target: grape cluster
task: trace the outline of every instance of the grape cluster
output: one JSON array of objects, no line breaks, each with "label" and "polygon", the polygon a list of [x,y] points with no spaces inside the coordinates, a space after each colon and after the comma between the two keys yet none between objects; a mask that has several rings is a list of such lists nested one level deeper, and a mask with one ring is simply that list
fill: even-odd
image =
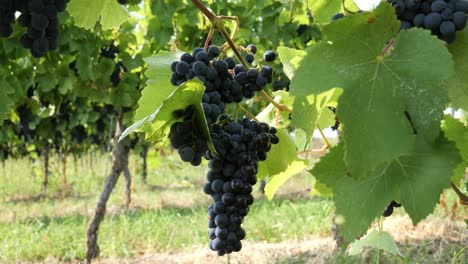
[{"label": "grape cluster", "polygon": [[401,207],[401,204],[397,203],[396,201],[392,200],[390,204],[387,206],[382,215],[385,217],[387,217],[391,216],[394,210],[394,207]]},{"label": "grape cluster", "polygon": [[[111,82],[113,87],[117,87],[119,85],[121,81],[122,73],[127,71],[126,67],[125,67],[121,61],[118,61],[115,65],[112,73],[110,77]],[[115,59],[117,54],[119,53],[119,48],[117,47],[112,43],[108,46],[109,47],[101,48],[101,54],[100,52],[101,57],[106,58],[113,60]]]},{"label": "grape cluster", "polygon": [[[236,61],[231,57],[227,57],[223,60],[217,59],[221,53],[220,48],[216,46],[210,46],[206,51],[202,48],[195,48],[191,54],[187,53],[182,54],[179,61],[174,61],[171,65],[172,74],[171,79],[171,84],[178,86],[188,80],[197,78],[205,85],[205,91],[202,100],[202,104],[205,116],[209,127],[216,122],[219,116],[224,113],[227,104],[234,102],[240,102],[245,98],[249,99],[254,96],[256,91],[261,91],[272,79],[273,69],[269,66],[264,66],[259,70],[255,68],[248,69],[241,64],[236,64]],[[170,138],[172,146],[176,148],[181,156],[182,160],[189,162],[193,165],[200,164],[199,159],[207,151],[206,144],[201,143],[203,137],[187,129],[192,128],[193,124],[181,126],[177,122],[174,126],[180,126],[179,128],[171,128]],[[257,50],[256,46],[251,44],[246,48],[248,52],[246,56],[255,54]],[[272,51],[265,53],[269,60],[276,58],[276,54]],[[181,124],[186,124],[192,122],[192,120],[186,120]]]},{"label": "grape cluster", "polygon": [[59,27],[58,14],[66,9],[67,5],[70,0],[18,0],[14,1],[10,0],[0,0],[0,37],[10,37],[13,33],[13,29],[12,25],[15,21],[15,13],[20,12],[21,14],[18,18],[18,24],[27,28],[26,33],[21,36],[20,41],[21,45],[26,49],[30,49],[33,56],[38,58],[43,56],[49,51],[57,49],[58,45]]},{"label": "grape cluster", "polygon": [[461,0],[391,0],[387,0],[395,9],[398,19],[401,20],[401,24],[400,29],[406,29],[414,27],[418,27],[430,30],[432,33],[448,43],[452,43],[456,38],[456,32],[465,28],[467,21],[465,13],[468,11],[468,2]]},{"label": "grape cluster", "polygon": [[30,49],[33,56],[38,58],[44,56],[49,51],[56,50],[58,46],[59,28],[58,13],[65,11],[66,7],[70,0],[27,0],[21,15],[18,18],[18,23],[22,26],[27,28],[27,32],[21,36],[20,41],[23,47],[27,49]]},{"label": "grape cluster", "polygon": [[201,134],[195,128],[192,119],[189,117],[193,114],[187,114],[187,120],[173,124],[170,129],[170,133],[169,136],[172,147],[178,150],[179,155],[184,162],[190,162],[192,166],[197,166],[201,164],[202,158],[202,153],[206,152],[208,148],[205,140]]},{"label": "grape cluster", "polygon": [[337,131],[339,129],[340,123],[339,119],[338,118],[336,115],[336,107],[328,106],[328,109],[334,113],[335,115],[335,121],[334,126],[333,124],[330,128],[334,131]]},{"label": "grape cluster", "polygon": [[274,80],[272,84],[273,91],[275,91],[284,90],[289,91],[290,87],[290,80],[284,73],[280,75],[278,79]]},{"label": "grape cluster", "polygon": [[225,115],[221,115],[219,124],[212,125],[211,134],[217,153],[208,152],[206,156],[210,160],[209,165],[210,169],[207,174],[207,182],[204,186],[204,192],[212,196],[214,203],[208,209],[209,245],[211,249],[217,251],[220,256],[239,251],[242,246],[241,241],[247,235],[241,226],[243,219],[249,211],[249,207],[253,202],[252,187],[257,181],[256,175],[258,168],[258,162],[266,159],[267,152],[271,149],[271,145],[279,143],[279,139],[276,135],[276,128],[270,127],[265,123],[258,123],[247,118],[239,119],[235,121]]},{"label": "grape cluster", "polygon": [[[248,69],[241,64],[236,64],[236,61],[231,57],[227,57],[223,60],[216,59],[220,54],[220,49],[216,46],[210,46],[206,52],[203,48],[197,48],[193,50],[192,54],[186,53],[180,56],[180,61],[176,61],[171,64],[172,73],[171,83],[176,86],[181,85],[185,81],[197,78],[202,81],[206,88],[206,93],[217,92],[219,95],[221,103],[226,103],[239,102],[246,98],[252,98],[256,92],[264,88],[271,79],[273,71],[270,66],[263,66],[260,71],[254,68]],[[257,48],[253,45],[248,45],[251,52],[246,55],[253,55]],[[220,107],[222,112],[223,107],[215,100],[218,107]]]},{"label": "grape cluster", "polygon": [[[241,241],[246,235],[245,230],[240,227],[249,210],[249,206],[253,203],[252,187],[257,181],[256,175],[259,161],[265,160],[272,144],[277,144],[279,140],[276,129],[265,123],[259,123],[248,118],[233,120],[225,113],[226,105],[235,102],[240,102],[245,98],[252,98],[256,91],[261,91],[266,85],[272,81],[273,69],[269,66],[264,66],[260,68],[248,68],[241,64],[237,64],[232,57],[221,58],[221,49],[216,46],[210,46],[207,50],[200,48],[195,48],[191,54],[187,53],[182,54],[179,61],[175,61],[171,65],[172,74],[171,83],[175,86],[179,86],[188,80],[197,78],[205,85],[205,91],[202,98],[203,111],[207,121],[215,151],[210,150],[207,145],[206,139],[195,126],[195,106],[190,106],[183,110],[174,111],[173,116],[181,121],[175,123],[171,126],[169,136],[171,144],[178,152],[182,160],[196,166],[200,164],[203,157],[209,161],[209,170],[204,188],[205,193],[212,196],[215,203],[208,208],[210,248],[217,251],[219,255],[229,254],[240,250],[242,246]],[[242,49],[246,53],[244,59],[249,64],[254,63],[257,47],[252,44]],[[264,62],[273,62],[276,58],[276,54],[272,51],[266,51],[263,57]]]}]

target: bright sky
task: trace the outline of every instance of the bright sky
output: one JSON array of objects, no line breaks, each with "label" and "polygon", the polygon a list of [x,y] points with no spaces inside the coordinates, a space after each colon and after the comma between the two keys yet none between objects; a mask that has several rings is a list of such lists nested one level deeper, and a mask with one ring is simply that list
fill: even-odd
[{"label": "bright sky", "polygon": [[371,9],[380,3],[380,0],[354,0],[354,1],[361,9],[362,10],[369,10]]}]

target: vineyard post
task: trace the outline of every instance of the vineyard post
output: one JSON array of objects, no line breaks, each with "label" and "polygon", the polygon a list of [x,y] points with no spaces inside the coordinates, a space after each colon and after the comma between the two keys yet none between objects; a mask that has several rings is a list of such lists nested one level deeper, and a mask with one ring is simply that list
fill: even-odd
[{"label": "vineyard post", "polygon": [[67,157],[66,153],[62,153],[62,170],[63,182],[63,186],[65,193],[68,189],[67,174]]},{"label": "vineyard post", "polygon": [[78,174],[78,170],[77,165],[78,167],[77,161],[78,163],[77,158],[77,157],[75,153],[73,151],[72,154],[74,166],[74,174],[76,175]]},{"label": "vineyard post", "polygon": [[142,151],[140,154],[142,159],[142,180],[145,185],[147,184],[147,157],[149,149],[149,145],[147,144],[143,144]]},{"label": "vineyard post", "polygon": [[91,263],[93,259],[99,256],[98,231],[100,224],[105,216],[107,201],[118,180],[120,174],[126,169],[128,170],[128,163],[129,149],[126,140],[118,141],[122,132],[125,128],[123,125],[123,113],[121,112],[116,123],[114,139],[116,143],[113,150],[111,171],[105,182],[103,189],[98,200],[94,216],[89,225],[87,232],[87,240],[86,263]]},{"label": "vineyard post", "polygon": [[44,161],[42,186],[41,195],[45,196],[48,183],[49,169],[49,154],[50,148],[48,143],[47,142],[43,148]]}]

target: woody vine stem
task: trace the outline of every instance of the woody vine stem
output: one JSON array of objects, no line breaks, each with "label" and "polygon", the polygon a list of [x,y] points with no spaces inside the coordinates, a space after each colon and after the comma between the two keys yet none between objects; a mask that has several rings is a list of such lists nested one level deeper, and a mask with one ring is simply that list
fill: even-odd
[{"label": "woody vine stem", "polygon": [[[205,42],[205,49],[207,48],[208,44],[213,36],[215,29],[221,33],[225,39],[228,45],[242,64],[247,67],[248,66],[243,57],[240,53],[238,49],[233,40],[236,36],[239,28],[239,21],[237,17],[233,16],[217,16],[211,11],[199,0],[192,0],[193,4],[209,19],[212,24],[207,38]],[[262,97],[277,108],[279,113],[284,112],[293,112],[290,108],[283,104],[276,102],[264,89],[259,93]],[[224,24],[224,20],[231,20],[235,23],[235,28],[231,36],[228,33]],[[326,144],[326,148],[330,148],[331,146],[324,134],[321,128],[317,126],[317,128],[322,136],[324,141]],[[240,108],[246,113],[248,112],[244,107]],[[225,50],[223,47],[223,53]],[[249,116],[253,116],[251,113]]]}]

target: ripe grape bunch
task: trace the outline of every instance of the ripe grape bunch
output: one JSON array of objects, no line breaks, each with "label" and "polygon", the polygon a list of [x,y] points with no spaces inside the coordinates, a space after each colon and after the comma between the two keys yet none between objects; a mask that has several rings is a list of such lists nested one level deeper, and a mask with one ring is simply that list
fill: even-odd
[{"label": "ripe grape bunch", "polygon": [[240,251],[242,247],[241,241],[246,235],[245,231],[241,226],[243,219],[249,212],[249,207],[253,202],[252,187],[257,181],[256,175],[259,161],[265,160],[272,144],[277,144],[279,140],[276,129],[265,123],[258,123],[247,118],[240,119],[234,121],[224,114],[220,118],[220,122],[212,126],[212,136],[217,153],[207,152],[210,170],[207,174],[207,182],[204,186],[204,192],[212,196],[214,203],[208,209],[209,245],[210,249],[217,251],[220,256]]},{"label": "ripe grape bunch", "polygon": [[463,30],[467,24],[466,12],[468,12],[468,1],[460,0],[393,0],[387,0],[395,9],[398,19],[402,21],[400,27],[402,30],[414,27],[418,27],[430,30],[432,33],[448,43],[452,43],[456,38],[456,31]]},{"label": "ripe grape bunch", "polygon": [[28,29],[20,38],[21,45],[26,49],[30,49],[33,56],[38,58],[43,56],[49,51],[57,49],[58,45],[59,28],[58,14],[66,9],[67,5],[70,0],[0,0],[0,37],[10,37],[13,33],[13,28],[12,26],[15,21],[15,13],[20,12],[21,14],[18,18],[18,24]]},{"label": "ripe grape bunch", "polygon": [[[209,127],[216,122],[218,118],[225,110],[227,104],[235,102],[240,103],[244,98],[249,99],[254,97],[256,91],[261,91],[272,79],[273,69],[267,65],[260,68],[260,71],[255,68],[247,69],[243,64],[236,64],[236,61],[231,57],[227,57],[223,60],[217,59],[221,54],[220,48],[216,46],[210,46],[206,51],[202,48],[197,48],[193,50],[192,54],[185,53],[180,56],[180,61],[176,61],[171,64],[172,75],[171,82],[174,86],[178,86],[188,80],[197,78],[205,85],[205,92],[202,99],[202,105],[207,122]],[[190,163],[195,166],[201,164],[201,156],[205,154],[208,149],[203,136],[194,130],[192,117],[189,112],[187,120],[174,124],[171,128],[170,138],[172,146],[178,150],[182,160]],[[265,51],[264,61],[272,61],[276,58],[276,54],[272,51]],[[244,50],[249,54],[255,55],[257,51],[255,45],[250,45]]]},{"label": "ripe grape bunch", "polygon": [[[203,113],[207,122],[214,148],[209,150],[206,139],[196,127],[195,108],[192,106],[174,113],[175,117],[183,120],[175,123],[171,126],[169,136],[172,146],[177,149],[182,160],[196,166],[200,164],[203,157],[209,161],[209,170],[204,188],[205,193],[212,196],[214,204],[208,207],[210,248],[220,255],[228,254],[239,251],[242,247],[241,241],[246,235],[245,230],[240,227],[249,210],[249,205],[253,204],[252,187],[257,181],[256,175],[259,161],[265,160],[272,144],[277,144],[279,140],[276,129],[267,124],[254,121],[247,117],[234,119],[225,113],[226,105],[230,103],[238,103],[245,99],[249,99],[255,96],[255,92],[260,91],[272,80],[273,69],[267,65],[256,68],[249,68],[236,62],[231,56],[220,60],[222,53],[218,46],[210,46],[207,50],[200,48],[195,48],[191,54],[185,53],[180,56],[180,61],[173,62],[171,66],[172,73],[171,82],[174,86],[178,86],[191,79],[197,78],[205,85],[205,91],[202,98]],[[253,65],[257,51],[256,46],[251,44],[241,50],[246,53],[244,59],[248,65]],[[266,51],[262,61],[271,62],[276,59],[276,54],[272,51]]]}]

